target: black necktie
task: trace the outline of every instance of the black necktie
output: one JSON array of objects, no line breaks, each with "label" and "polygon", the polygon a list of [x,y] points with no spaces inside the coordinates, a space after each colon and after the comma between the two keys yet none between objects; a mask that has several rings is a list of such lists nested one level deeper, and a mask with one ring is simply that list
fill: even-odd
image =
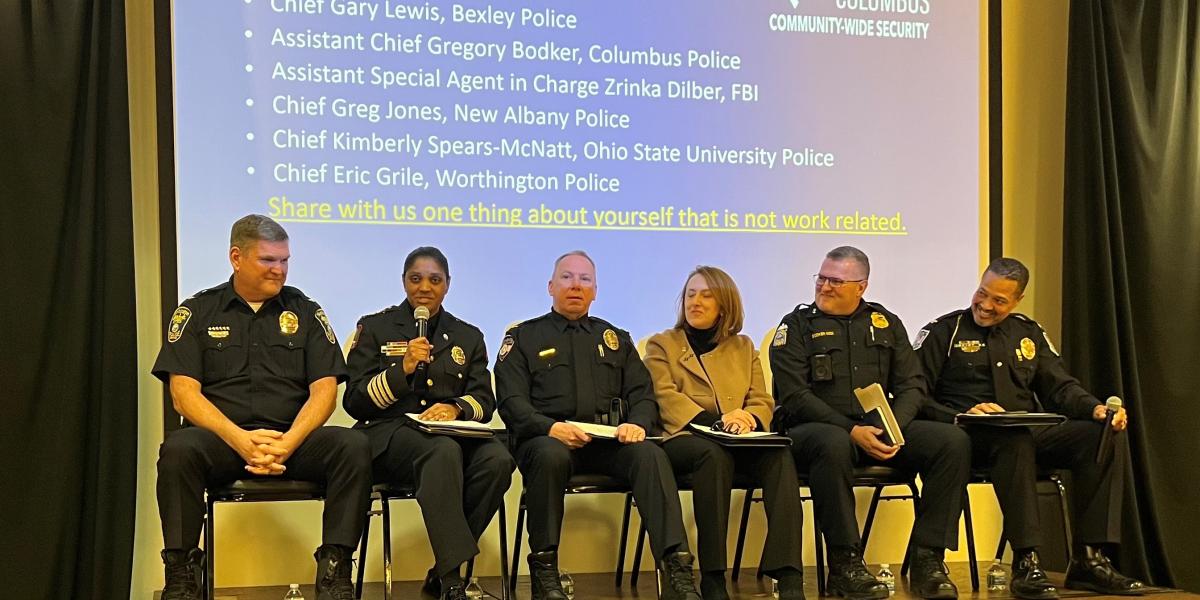
[{"label": "black necktie", "polygon": [[589,333],[584,330],[578,321],[572,321],[569,325],[568,330],[571,337],[572,359],[574,369],[576,400],[576,419],[581,421],[590,423],[595,422],[596,408],[592,370],[591,337]]}]

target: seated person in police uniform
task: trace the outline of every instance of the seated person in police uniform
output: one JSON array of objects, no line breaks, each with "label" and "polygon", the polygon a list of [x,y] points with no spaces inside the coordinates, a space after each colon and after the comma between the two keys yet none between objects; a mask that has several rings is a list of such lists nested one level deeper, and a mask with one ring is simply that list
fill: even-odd
[{"label": "seated person in police uniform", "polygon": [[[459,600],[466,598],[460,567],[479,553],[477,541],[498,511],[516,465],[505,446],[494,438],[471,438],[429,434],[416,429],[406,413],[419,414],[421,419],[437,421],[461,420],[489,422],[495,405],[483,335],[476,327],[451,315],[442,304],[451,284],[447,258],[435,247],[419,247],[406,256],[403,268],[405,302],[360,319],[348,357],[349,382],[342,402],[347,412],[358,420],[355,427],[370,439],[375,482],[414,486],[436,560],[423,590],[428,596]],[[426,333],[421,335],[415,312],[423,309]]]},{"label": "seated person in police uniform", "polygon": [[[987,267],[968,307],[935,319],[918,333],[915,346],[934,396],[928,412],[942,421],[952,422],[956,413],[991,413],[1007,411],[1047,411],[1065,414],[1070,420],[1056,427],[1043,428],[971,426],[969,430],[975,466],[987,469],[1004,515],[1004,533],[1014,549],[1012,593],[1020,598],[1041,599],[1057,597],[1057,591],[1040,567],[1037,550],[1042,541],[1037,504],[1036,481],[1038,467],[1071,469],[1075,551],[1064,582],[1067,588],[1092,590],[1104,594],[1141,595],[1144,585],[1117,572],[1104,553],[1103,546],[1119,544],[1121,506],[1128,449],[1123,435],[1112,435],[1113,450],[1097,461],[1097,449],[1108,418],[1106,408],[1067,373],[1057,351],[1037,322],[1015,311],[1029,281],[1029,270],[1016,259],[998,258]],[[1127,413],[1120,407],[1111,422],[1115,433],[1127,428]]]},{"label": "seated person in police uniform", "polygon": [[[200,600],[202,555],[197,545],[206,512],[205,488],[247,478],[284,478],[324,483],[326,489],[321,546],[315,551],[317,600],[352,600],[355,593],[350,581],[351,560],[365,520],[370,491],[370,457],[366,437],[348,428],[323,426],[335,408],[338,383],[346,378],[345,363],[329,321],[321,307],[296,288],[285,286],[290,253],[287,234],[279,224],[263,215],[248,215],[232,226],[229,257],[234,273],[229,281],[187,299],[170,317],[166,339],[152,373],[168,384],[174,406],[188,426],[168,433],[159,450],[157,496],[164,537],[166,577],[163,600]],[[287,560],[287,554],[272,553],[271,560]]]},{"label": "seated person in police uniform", "polygon": [[779,581],[779,598],[803,599],[801,530],[802,520],[798,479],[790,450],[785,447],[727,447],[692,433],[689,426],[716,427],[733,434],[771,429],[774,401],[766,387],[754,340],[740,333],[744,319],[743,303],[735,283],[727,273],[716,267],[700,266],[689,275],[681,295],[675,327],[651,336],[646,345],[645,362],[650,372],[667,440],[662,445],[678,477],[691,478],[697,528],[701,576],[700,591],[704,600],[728,600],[725,580],[727,531],[734,473],[746,476],[762,487],[768,526],[762,563],[763,572]]},{"label": "seated person in police uniform", "polygon": [[[843,246],[829,251],[815,276],[815,302],[799,305],[779,324],[769,352],[777,408],[776,425],[794,440],[792,448],[799,471],[807,473],[817,522],[829,545],[831,593],[853,599],[887,598],[888,588],[868,572],[863,561],[852,484],[856,465],[882,465],[920,474],[923,484],[918,514],[910,538],[914,549],[909,589],[924,598],[955,598],[958,591],[948,577],[943,559],[945,549],[956,549],[962,497],[969,474],[970,450],[967,435],[952,425],[914,418],[928,399],[923,374],[900,319],[881,305],[863,300],[870,273],[868,257],[857,248]],[[853,390],[878,383],[886,393],[906,444],[893,446],[882,429],[868,422]]]},{"label": "seated person in police uniform", "polygon": [[[622,479],[630,485],[661,572],[661,599],[699,600],[692,574],[693,559],[688,550],[677,489],[669,460],[661,447],[645,438],[657,429],[659,414],[650,377],[628,333],[588,313],[597,291],[595,265],[583,251],[572,251],[556,259],[548,288],[553,310],[509,329],[502,343],[495,371],[499,410],[514,440],[516,460],[524,478],[527,504],[532,597],[536,600],[566,600],[558,576],[557,553],[561,536],[565,485],[573,473],[603,473]],[[615,425],[616,440],[595,440],[570,421]]]}]

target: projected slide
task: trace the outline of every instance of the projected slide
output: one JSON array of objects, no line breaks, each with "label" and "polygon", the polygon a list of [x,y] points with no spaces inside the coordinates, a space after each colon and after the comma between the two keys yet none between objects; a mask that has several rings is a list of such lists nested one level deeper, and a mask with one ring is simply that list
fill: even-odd
[{"label": "projected slide", "polygon": [[721,265],[738,280],[748,311],[746,333],[758,339],[797,303],[813,300],[813,278],[825,251],[842,243],[862,247],[874,260],[869,295],[900,314],[914,333],[918,324],[969,301],[980,259],[980,18],[978,2],[953,0],[651,0],[464,2],[376,0],[176,0],[173,7],[175,132],[180,293],[184,296],[228,278],[228,226],[251,211],[272,216],[289,230],[293,255],[289,281],[322,303],[342,338],[360,316],[402,301],[401,260],[413,246],[438,245],[450,258],[452,283],[445,307],[484,330],[493,356],[506,324],[548,311],[546,284],[556,255],[583,248],[598,262],[598,299],[592,311],[641,337],[673,325],[675,304],[687,272],[697,264]]}]

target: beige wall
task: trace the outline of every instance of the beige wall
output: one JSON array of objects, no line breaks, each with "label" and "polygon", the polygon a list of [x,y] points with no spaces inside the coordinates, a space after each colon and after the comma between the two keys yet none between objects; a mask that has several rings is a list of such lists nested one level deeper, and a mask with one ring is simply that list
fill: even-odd
[{"label": "beige wall", "polygon": [[[1061,216],[1067,0],[1008,0],[1003,5],[1004,83],[1004,252],[1025,261],[1036,275],[1021,309],[1041,320],[1054,337],[1061,323]],[[148,374],[160,342],[158,213],[153,61],[153,18],[150,0],[127,1],[139,349],[139,479],[132,598],[146,599],[161,585],[162,572],[157,553],[162,544],[154,496],[156,449],[161,440],[162,386]],[[312,580],[311,552],[319,542],[319,505],[315,503],[218,507],[217,580],[220,586],[274,585]],[[563,568],[578,572],[613,570],[621,504],[617,497],[582,497],[569,499]],[[394,551],[397,579],[420,579],[432,561],[419,511],[412,502],[394,503]],[[884,502],[866,555],[869,563],[900,562],[912,516],[911,503]],[[989,557],[998,539],[1000,520],[991,488],[975,485],[971,491],[980,557]],[[483,541],[477,569],[485,575],[499,571],[495,523]],[[763,521],[761,508],[754,509],[745,565],[756,564],[762,543]],[[380,580],[377,521],[368,580]],[[813,564],[810,507],[806,505],[805,562]],[[510,526],[514,517],[519,476],[509,494]],[[866,491],[859,493],[860,521],[865,515]],[[345,425],[351,420],[339,409],[333,421]],[[949,561],[966,561],[964,550],[949,554]],[[692,525],[689,496],[683,497],[688,525]],[[741,506],[740,496],[733,502],[735,510]]]}]

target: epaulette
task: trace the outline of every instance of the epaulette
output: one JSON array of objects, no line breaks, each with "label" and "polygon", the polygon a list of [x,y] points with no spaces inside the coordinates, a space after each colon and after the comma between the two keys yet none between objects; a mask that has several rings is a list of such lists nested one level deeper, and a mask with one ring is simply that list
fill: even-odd
[{"label": "epaulette", "polygon": [[302,291],[300,289],[286,285],[281,288],[280,296],[289,296],[297,298],[303,301],[313,302],[315,305],[315,302]]},{"label": "epaulette", "polygon": [[945,314],[938,317],[930,321],[927,325],[932,325],[938,322],[948,318],[956,317],[969,311],[969,307],[968,309],[958,309]]},{"label": "epaulette", "polygon": [[816,314],[818,310],[815,306],[808,304],[804,303],[800,303],[793,308],[793,313],[805,316],[812,316]]}]

